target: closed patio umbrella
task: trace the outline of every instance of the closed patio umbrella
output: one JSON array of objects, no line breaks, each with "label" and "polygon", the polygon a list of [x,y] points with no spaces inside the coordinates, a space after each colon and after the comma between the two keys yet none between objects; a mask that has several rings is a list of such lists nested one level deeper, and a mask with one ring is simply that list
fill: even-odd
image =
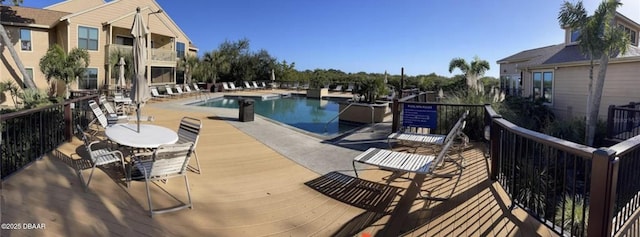
[{"label": "closed patio umbrella", "polygon": [[147,29],[144,23],[143,18],[140,12],[140,8],[138,7],[135,14],[133,23],[131,33],[134,38],[133,43],[133,60],[134,78],[131,93],[131,101],[136,104],[137,124],[137,130],[139,133],[140,127],[140,104],[146,102],[150,97],[150,91],[147,85],[147,81],[145,77],[146,59],[147,54],[146,50],[146,37],[148,33]]},{"label": "closed patio umbrella", "polygon": [[126,65],[125,61],[123,57],[120,57],[118,64],[118,71],[119,75],[118,80],[118,85],[119,85],[121,90],[123,90],[124,89],[126,85],[125,80],[125,65]]}]

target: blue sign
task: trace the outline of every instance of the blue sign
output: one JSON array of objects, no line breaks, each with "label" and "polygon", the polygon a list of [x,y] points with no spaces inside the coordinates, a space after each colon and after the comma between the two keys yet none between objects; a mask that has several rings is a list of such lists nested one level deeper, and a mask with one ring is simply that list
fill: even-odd
[{"label": "blue sign", "polygon": [[404,103],[403,108],[402,127],[418,127],[436,129],[437,125],[437,105],[412,104]]}]

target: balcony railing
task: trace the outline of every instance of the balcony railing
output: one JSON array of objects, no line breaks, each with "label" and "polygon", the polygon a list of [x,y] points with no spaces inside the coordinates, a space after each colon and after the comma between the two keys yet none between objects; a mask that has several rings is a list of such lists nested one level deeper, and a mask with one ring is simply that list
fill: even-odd
[{"label": "balcony railing", "polygon": [[[481,140],[483,128],[489,126],[487,132],[491,179],[497,181],[508,194],[512,202],[511,208],[518,206],[561,235],[580,236],[602,236],[627,235],[634,231],[640,220],[637,216],[640,209],[640,171],[640,136],[635,136],[609,148],[598,149],[574,143],[519,127],[504,119],[489,106],[469,105],[457,105],[426,102],[427,94],[419,93],[394,101],[392,130],[396,131],[401,124],[403,103],[437,105],[437,127],[434,132],[440,134],[445,134],[451,123],[462,110],[470,110],[468,121],[469,126],[465,132],[472,140]],[[621,110],[632,110],[632,108],[625,108]]]},{"label": "balcony railing", "polygon": [[640,135],[640,103],[633,103],[633,102],[626,105],[617,106],[615,105],[610,105],[608,109],[607,126],[607,138],[614,141],[620,141],[628,139],[638,135]]},{"label": "balcony railing", "polygon": [[[175,64],[177,60],[177,56],[175,50],[157,49],[152,49],[149,56],[151,61],[150,63],[158,63],[171,64]],[[132,52],[133,49],[132,46],[126,45],[111,44],[106,46],[106,50],[111,53],[113,51]],[[106,57],[110,57],[108,53]]]},{"label": "balcony railing", "polygon": [[17,171],[51,151],[63,143],[71,138],[76,124],[86,127],[93,117],[88,105],[87,101],[91,99],[97,99],[97,94],[83,97],[44,107],[20,111],[12,113],[4,114],[0,117],[2,145],[0,148],[1,166],[1,179]]}]

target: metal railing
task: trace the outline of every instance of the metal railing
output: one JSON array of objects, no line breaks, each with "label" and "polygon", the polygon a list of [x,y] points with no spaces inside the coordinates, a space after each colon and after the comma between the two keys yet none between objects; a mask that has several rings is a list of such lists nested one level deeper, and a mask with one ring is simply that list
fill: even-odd
[{"label": "metal railing", "polygon": [[77,123],[86,128],[93,115],[88,108],[87,101],[91,99],[97,99],[97,94],[83,97],[70,100],[53,105],[10,113],[0,116],[2,143],[0,150],[2,166],[0,173],[0,177],[4,178],[26,166],[54,149],[66,141],[70,140],[73,135],[73,129]]},{"label": "metal railing", "polygon": [[519,206],[561,235],[584,236],[606,236],[630,234],[640,220],[634,215],[640,208],[640,171],[640,135],[607,148],[596,149],[525,129],[517,126],[502,118],[487,106],[487,121],[491,121],[490,132],[491,179],[498,181],[512,199],[514,205]]},{"label": "metal railing", "polygon": [[[152,48],[149,55],[149,59],[153,62],[158,63],[170,63],[175,64],[178,59],[176,51],[167,49]],[[107,52],[117,51],[121,51],[132,52],[132,46],[126,45],[113,44],[109,44],[105,46]],[[106,54],[107,58],[111,54]]]},{"label": "metal railing", "polygon": [[626,140],[635,136],[640,135],[640,103],[633,103],[633,102],[626,105],[617,106],[615,105],[610,105],[608,109],[607,124],[607,138],[611,140],[618,141]]}]

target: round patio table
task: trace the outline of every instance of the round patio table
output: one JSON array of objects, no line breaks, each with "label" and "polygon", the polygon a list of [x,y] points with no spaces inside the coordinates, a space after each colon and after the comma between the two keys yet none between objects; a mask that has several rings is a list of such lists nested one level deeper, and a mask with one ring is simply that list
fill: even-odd
[{"label": "round patio table", "polygon": [[121,145],[136,148],[142,148],[153,149],[164,144],[173,144],[178,141],[178,136],[176,132],[170,129],[156,125],[146,124],[140,124],[140,132],[137,132],[137,124],[134,123],[130,124],[115,124],[110,126],[105,129],[105,135],[111,140]]}]

